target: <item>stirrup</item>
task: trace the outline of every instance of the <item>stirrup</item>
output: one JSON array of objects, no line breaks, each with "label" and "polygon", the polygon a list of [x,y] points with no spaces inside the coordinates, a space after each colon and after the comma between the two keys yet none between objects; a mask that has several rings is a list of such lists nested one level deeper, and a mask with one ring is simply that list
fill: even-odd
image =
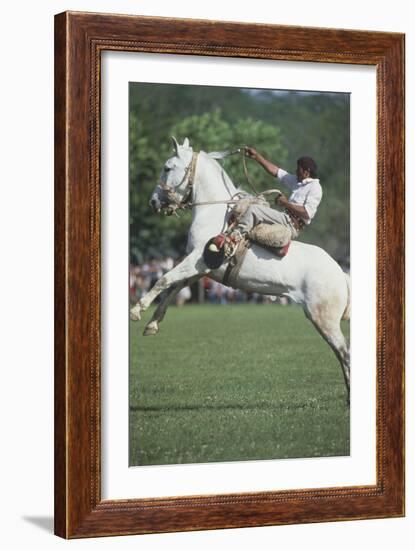
[{"label": "stirrup", "polygon": [[225,253],[225,257],[228,259],[234,255],[239,244],[244,237],[244,236],[238,229],[234,229],[232,232],[227,235],[225,241],[224,245]]},{"label": "stirrup", "polygon": [[217,235],[208,246],[208,250],[213,253],[218,253],[223,246],[224,246],[226,238],[225,234],[221,233],[222,234]]},{"label": "stirrup", "polygon": [[211,269],[216,269],[220,267],[224,261],[230,259],[235,253],[239,244],[244,237],[239,230],[234,230],[228,234],[222,233],[210,239],[206,244],[203,253],[203,258],[207,267]]}]

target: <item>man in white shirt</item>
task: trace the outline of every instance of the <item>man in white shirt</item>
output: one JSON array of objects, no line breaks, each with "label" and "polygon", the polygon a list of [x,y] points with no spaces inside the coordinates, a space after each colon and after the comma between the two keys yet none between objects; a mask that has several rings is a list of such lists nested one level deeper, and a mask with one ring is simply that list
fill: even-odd
[{"label": "man in white shirt", "polygon": [[310,224],[312,219],[315,215],[322,198],[322,189],[317,174],[317,165],[311,157],[300,157],[297,161],[296,175],[290,174],[264,157],[252,147],[245,147],[245,154],[256,161],[269,173],[280,180],[282,184],[290,190],[291,194],[288,199],[282,194],[278,195],[275,200],[276,204],[285,210],[280,211],[261,204],[251,204],[244,214],[238,219],[237,228],[241,233],[248,233],[253,227],[262,222],[269,224],[278,223],[290,230],[292,239],[296,238],[303,227]]},{"label": "man in white shirt", "polygon": [[282,210],[271,208],[265,200],[258,200],[254,201],[246,199],[239,200],[233,209],[227,234],[221,234],[217,236],[208,243],[210,252],[217,253],[225,245],[225,254],[229,257],[233,254],[243,235],[247,235],[249,239],[271,249],[278,255],[282,257],[287,253],[291,240],[296,238],[303,227],[310,224],[322,199],[322,189],[317,177],[317,165],[311,157],[300,157],[297,161],[296,175],[290,174],[264,157],[252,147],[245,147],[245,155],[255,160],[269,173],[280,180],[282,184],[291,191],[289,200],[280,192],[274,201]]}]

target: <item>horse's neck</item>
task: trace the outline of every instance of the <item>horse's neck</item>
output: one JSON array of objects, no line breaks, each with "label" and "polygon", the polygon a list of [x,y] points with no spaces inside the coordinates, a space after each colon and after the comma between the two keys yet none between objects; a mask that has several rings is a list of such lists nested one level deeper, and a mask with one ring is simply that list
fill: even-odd
[{"label": "horse's neck", "polygon": [[227,206],[224,202],[229,200],[237,191],[229,177],[218,162],[209,157],[206,153],[201,152],[198,158],[197,167],[193,189],[192,203],[201,203],[219,201],[223,201],[222,204],[205,205],[195,206],[192,213],[192,224],[191,231],[196,238],[200,234],[212,236],[222,230],[227,210]]},{"label": "horse's neck", "polygon": [[217,161],[213,159],[203,152],[200,152],[198,159],[196,177],[193,200],[195,202],[201,202],[219,200],[228,200],[236,193],[236,189],[229,177]]},{"label": "horse's neck", "polygon": [[[218,162],[211,159],[206,153],[202,152],[199,155],[193,191],[193,201],[195,204],[208,202],[223,201],[221,207],[223,211],[226,211],[225,201],[229,200],[237,191],[231,180]],[[211,206],[207,209],[203,206],[194,208],[194,213],[198,215],[201,214],[209,213]]]}]

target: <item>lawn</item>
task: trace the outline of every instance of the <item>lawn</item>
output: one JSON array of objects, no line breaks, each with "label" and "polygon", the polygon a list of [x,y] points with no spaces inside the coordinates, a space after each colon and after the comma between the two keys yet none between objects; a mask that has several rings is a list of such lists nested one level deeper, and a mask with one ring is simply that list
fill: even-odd
[{"label": "lawn", "polygon": [[[146,312],[141,323],[131,323],[130,332],[130,465],[174,464],[244,460],[349,455],[350,439],[349,411],[341,368],[332,352],[297,306],[259,305],[245,304],[241,305],[191,305],[170,308],[157,336],[143,337],[141,333],[152,312]],[[348,337],[349,324],[344,322],[343,329]]]}]

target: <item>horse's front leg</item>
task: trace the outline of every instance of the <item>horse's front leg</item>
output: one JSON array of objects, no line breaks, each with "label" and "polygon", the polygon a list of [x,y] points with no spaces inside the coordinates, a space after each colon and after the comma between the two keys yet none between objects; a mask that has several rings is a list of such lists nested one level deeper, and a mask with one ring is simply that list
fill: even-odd
[{"label": "horse's front leg", "polygon": [[147,324],[143,333],[145,336],[158,334],[159,330],[159,325],[162,321],[166,313],[168,307],[173,301],[179,293],[185,286],[189,286],[196,282],[202,275],[199,274],[188,280],[185,280],[172,286],[162,300],[155,310],[151,319],[148,324]]},{"label": "horse's front leg", "polygon": [[130,311],[130,318],[135,321],[141,319],[141,312],[145,311],[159,294],[164,291],[169,289],[173,285],[187,280],[197,275],[202,275],[210,271],[203,262],[200,251],[194,251],[183,260],[183,261],[161,277],[152,288]]}]

